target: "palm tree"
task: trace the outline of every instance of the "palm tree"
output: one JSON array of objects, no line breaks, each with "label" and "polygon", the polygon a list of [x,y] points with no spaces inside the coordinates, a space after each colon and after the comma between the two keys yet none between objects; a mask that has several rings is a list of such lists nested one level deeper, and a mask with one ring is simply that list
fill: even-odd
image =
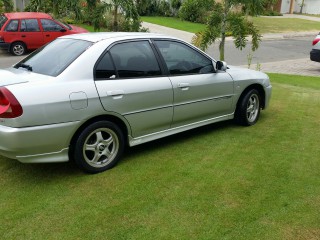
[{"label": "palm tree", "polygon": [[225,44],[226,34],[229,33],[235,38],[234,43],[236,47],[241,50],[246,46],[247,42],[246,36],[251,35],[252,39],[252,51],[255,51],[259,46],[261,40],[261,36],[258,30],[243,14],[243,13],[231,10],[235,7],[239,6],[239,1],[235,0],[225,0],[220,3],[216,3],[213,9],[214,9],[211,15],[204,31],[197,33],[193,39],[192,38],[192,43],[204,50],[206,50],[210,44],[216,42],[216,40],[220,39],[219,49],[220,55],[220,60],[224,61]]}]

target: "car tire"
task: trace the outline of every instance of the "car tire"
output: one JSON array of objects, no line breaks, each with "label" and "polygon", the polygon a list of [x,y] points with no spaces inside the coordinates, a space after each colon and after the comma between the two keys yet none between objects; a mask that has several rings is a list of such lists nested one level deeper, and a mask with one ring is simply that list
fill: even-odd
[{"label": "car tire", "polygon": [[15,42],[11,44],[10,50],[11,54],[12,54],[16,56],[20,56],[24,54],[25,54],[26,50],[26,45],[22,42]]},{"label": "car tire", "polygon": [[76,165],[81,169],[87,172],[92,173],[97,173],[102,172],[115,166],[121,157],[123,153],[124,149],[124,138],[123,134],[121,130],[117,125],[112,122],[108,121],[98,121],[86,127],[78,136],[75,141],[74,146],[72,146],[73,159]]},{"label": "car tire", "polygon": [[258,120],[260,115],[261,103],[261,98],[259,92],[255,89],[251,89],[242,96],[238,103],[238,104],[235,115],[235,119],[238,124],[245,126],[250,126],[255,124]]}]

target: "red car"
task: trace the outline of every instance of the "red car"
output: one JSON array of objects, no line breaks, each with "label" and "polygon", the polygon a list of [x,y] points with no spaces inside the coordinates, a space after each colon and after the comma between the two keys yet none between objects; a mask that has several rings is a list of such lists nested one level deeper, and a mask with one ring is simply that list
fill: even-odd
[{"label": "red car", "polygon": [[65,24],[53,19],[50,15],[44,13],[32,12],[17,12],[15,13],[5,13],[0,15],[0,48],[7,50],[13,54],[18,56],[24,54],[28,50],[32,50],[36,49],[53,40],[60,36],[65,35],[71,34],[89,32],[82,28],[70,25]]}]

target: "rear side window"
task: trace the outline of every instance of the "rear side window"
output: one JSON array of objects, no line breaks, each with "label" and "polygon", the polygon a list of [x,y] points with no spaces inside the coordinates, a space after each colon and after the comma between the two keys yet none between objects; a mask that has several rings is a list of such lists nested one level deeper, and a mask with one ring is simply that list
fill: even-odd
[{"label": "rear side window", "polygon": [[11,32],[13,32],[18,31],[19,21],[17,20],[11,20],[7,26],[6,27],[6,31]]},{"label": "rear side window", "polygon": [[0,16],[0,29],[2,29],[2,28],[7,20],[8,20],[7,17],[2,14]]},{"label": "rear side window", "polygon": [[110,49],[110,53],[115,65],[117,73],[119,78],[146,77],[157,76],[161,75],[161,71],[158,62],[152,49],[148,41],[138,41],[134,42],[130,42],[122,43],[117,44]]},{"label": "rear side window", "polygon": [[27,32],[39,32],[40,30],[39,25],[37,19],[24,19],[26,20],[21,20],[21,24],[20,31]]},{"label": "rear side window", "polygon": [[111,79],[116,77],[116,73],[114,67],[114,66],[109,53],[107,53],[102,57],[97,65],[95,72],[95,78],[96,80]]}]

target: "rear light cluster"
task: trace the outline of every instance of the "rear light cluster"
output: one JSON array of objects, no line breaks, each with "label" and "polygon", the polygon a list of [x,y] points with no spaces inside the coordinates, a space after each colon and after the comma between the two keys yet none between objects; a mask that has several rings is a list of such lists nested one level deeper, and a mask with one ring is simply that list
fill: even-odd
[{"label": "rear light cluster", "polygon": [[320,40],[320,36],[318,39],[318,37],[314,39],[312,43],[313,46],[317,44]]},{"label": "rear light cluster", "polygon": [[[312,44],[312,46],[316,45],[320,40],[320,32],[313,41]],[[1,38],[1,37],[0,36],[0,38]]]},{"label": "rear light cluster", "polygon": [[0,118],[15,118],[21,116],[23,112],[23,110],[20,104],[13,94],[6,88],[4,87],[0,87]]}]

